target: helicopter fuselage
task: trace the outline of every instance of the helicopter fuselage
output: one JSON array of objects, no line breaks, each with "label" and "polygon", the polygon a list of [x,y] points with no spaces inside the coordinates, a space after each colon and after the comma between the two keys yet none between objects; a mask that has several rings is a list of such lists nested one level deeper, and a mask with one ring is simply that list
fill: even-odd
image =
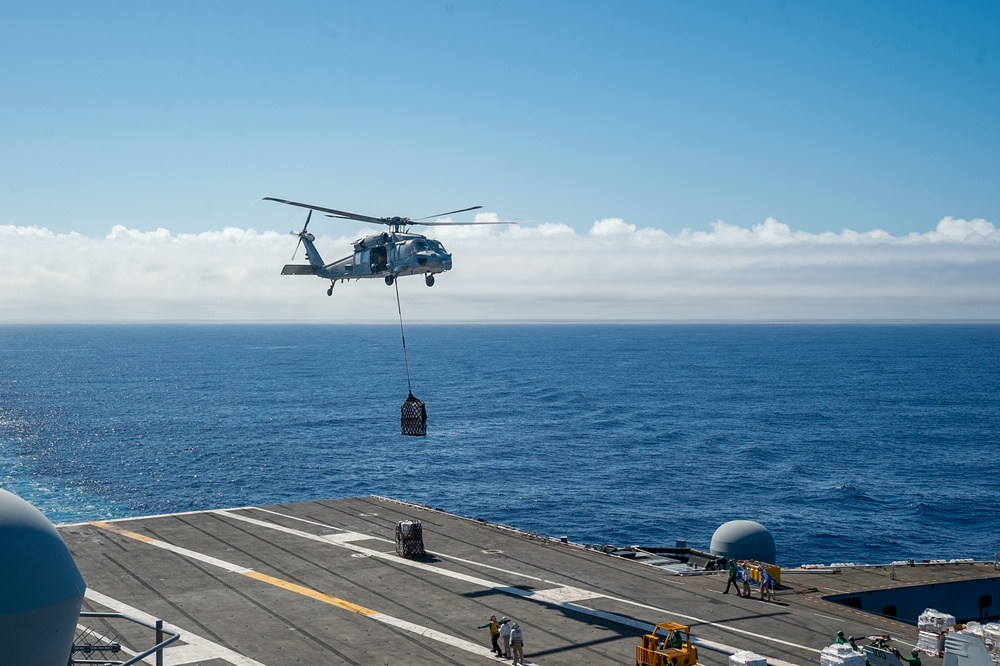
[{"label": "helicopter fuselage", "polygon": [[355,242],[352,254],[331,263],[324,263],[314,244],[314,238],[311,233],[305,233],[300,237],[306,249],[306,257],[310,262],[308,266],[291,264],[284,267],[282,275],[314,275],[332,282],[366,278],[383,278],[390,285],[397,276],[424,274],[429,285],[433,283],[432,275],[450,270],[452,266],[452,257],[440,242],[419,234],[392,231],[369,235]]}]

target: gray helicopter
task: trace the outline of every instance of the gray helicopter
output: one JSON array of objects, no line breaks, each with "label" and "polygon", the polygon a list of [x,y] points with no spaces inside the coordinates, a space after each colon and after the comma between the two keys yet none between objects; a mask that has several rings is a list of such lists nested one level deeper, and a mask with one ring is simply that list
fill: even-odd
[{"label": "gray helicopter", "polygon": [[[476,206],[425,217],[414,220],[406,217],[389,217],[377,218],[304,203],[269,197],[263,197],[267,200],[309,209],[306,222],[301,231],[289,233],[298,236],[299,241],[293,254],[293,261],[299,245],[305,245],[308,264],[286,264],[281,271],[281,275],[311,275],[330,280],[327,296],[332,296],[334,285],[338,281],[367,278],[383,278],[386,284],[392,286],[398,276],[423,274],[427,287],[433,286],[436,275],[452,268],[452,256],[439,241],[408,231],[411,225],[444,226],[499,224],[510,224],[506,222],[440,222],[424,221],[482,208]],[[313,211],[325,213],[329,217],[366,222],[388,226],[389,231],[367,236],[354,242],[354,252],[346,257],[328,264],[324,262],[314,244],[315,237],[307,230]]]}]

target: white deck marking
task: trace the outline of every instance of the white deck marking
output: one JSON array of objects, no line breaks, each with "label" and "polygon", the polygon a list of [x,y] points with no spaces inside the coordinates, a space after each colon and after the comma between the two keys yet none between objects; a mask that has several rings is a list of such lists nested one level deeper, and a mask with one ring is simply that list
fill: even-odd
[{"label": "white deck marking", "polygon": [[[169,666],[221,659],[234,666],[265,666],[264,664],[218,644],[201,637],[187,630],[167,622],[163,622],[164,629],[181,635],[179,641],[167,646],[163,652],[165,666]],[[159,618],[89,588],[85,592],[86,598],[116,612],[136,618],[153,625]],[[143,660],[151,664],[156,662],[153,655]],[[179,642],[187,643],[179,646]]]},{"label": "white deck marking", "polygon": [[[529,599],[535,599],[582,613],[646,631],[651,631],[655,625],[636,621],[626,617],[578,605],[570,602],[590,598],[603,598],[630,606],[641,608],[687,620],[691,623],[709,625],[722,630],[819,654],[822,650],[727,625],[626,599],[564,585],[536,577],[467,560],[460,560],[474,566],[502,571],[510,574],[555,585],[552,589],[533,591],[510,586],[464,574],[348,543],[338,543],[336,539],[339,535],[318,536],[264,521],[230,513],[226,510],[218,510],[217,513],[267,528],[333,544],[401,564],[472,583],[490,589]],[[691,639],[697,644],[712,649],[731,654],[743,649],[704,639]],[[768,657],[768,662],[774,666],[796,666],[790,662]],[[377,537],[366,537],[391,543],[391,541]],[[560,595],[566,595],[566,600],[559,600]],[[282,514],[276,514],[284,517],[295,518]],[[334,527],[320,524],[319,526]]]},{"label": "white deck marking", "polygon": [[579,588],[567,586],[560,587],[542,590],[536,590],[531,596],[544,602],[561,605],[569,604],[571,602],[594,598],[605,597],[604,594]]},{"label": "white deck marking", "polygon": [[501,588],[505,591],[509,590],[513,593],[528,596],[532,592],[514,588],[510,588],[489,580],[452,571],[428,564],[400,557],[393,553],[389,553],[353,544],[352,541],[365,540],[377,538],[355,533],[332,535],[317,535],[270,523],[245,516],[232,514],[224,510],[214,512],[237,520],[311,540],[324,542],[373,557],[392,561],[401,564],[433,573],[439,574],[486,588]]},{"label": "white deck marking", "polygon": [[227,511],[244,510],[254,510],[294,520],[300,522],[330,529],[343,530],[343,528],[340,528],[323,523],[295,516],[292,516],[261,507],[243,507],[238,509],[227,509]]},{"label": "white deck marking", "polygon": [[493,658],[494,654],[491,648],[469,641],[387,615],[380,613],[368,617],[374,620],[420,635],[429,639],[448,644],[466,651],[479,654],[485,657]]},{"label": "white deck marking", "polygon": [[210,556],[136,533],[124,529],[110,524],[106,521],[96,521],[91,524],[121,535],[126,536],[174,553],[239,574],[245,574],[252,569],[233,564]]},{"label": "white deck marking", "polygon": [[840,622],[843,619],[839,618],[836,618],[818,613],[813,613],[813,615],[819,617]]},{"label": "white deck marking", "polygon": [[[449,645],[480,656],[493,658],[492,650],[458,637],[381,613],[319,591],[271,576],[188,549],[183,548],[102,522],[93,522],[92,525],[147,544],[235,573],[353,612],[361,616],[411,632],[432,640]],[[346,535],[336,535],[330,539],[240,516],[231,516],[298,536],[333,543]],[[258,662],[232,662],[237,666],[257,666]],[[350,533],[350,538],[370,538],[365,535]],[[348,543],[340,543],[344,548],[359,549]],[[186,640],[187,635],[180,640]]]}]

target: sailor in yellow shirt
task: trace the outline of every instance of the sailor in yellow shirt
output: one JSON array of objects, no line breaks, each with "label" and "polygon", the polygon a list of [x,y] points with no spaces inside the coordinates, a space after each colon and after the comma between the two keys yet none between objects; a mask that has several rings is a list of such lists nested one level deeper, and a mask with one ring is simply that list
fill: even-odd
[{"label": "sailor in yellow shirt", "polygon": [[503,657],[504,655],[498,644],[498,640],[500,635],[500,626],[495,615],[490,615],[489,620],[486,624],[481,625],[477,628],[489,628],[491,636],[492,648],[497,657]]}]

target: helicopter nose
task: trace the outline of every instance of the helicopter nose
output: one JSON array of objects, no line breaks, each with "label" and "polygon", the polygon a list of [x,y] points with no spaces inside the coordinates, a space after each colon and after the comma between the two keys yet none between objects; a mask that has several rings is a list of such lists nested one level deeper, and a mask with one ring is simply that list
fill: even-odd
[{"label": "helicopter nose", "polygon": [[446,253],[434,252],[428,251],[426,252],[420,252],[416,257],[416,262],[421,268],[434,269],[450,270],[451,266],[451,256]]}]

